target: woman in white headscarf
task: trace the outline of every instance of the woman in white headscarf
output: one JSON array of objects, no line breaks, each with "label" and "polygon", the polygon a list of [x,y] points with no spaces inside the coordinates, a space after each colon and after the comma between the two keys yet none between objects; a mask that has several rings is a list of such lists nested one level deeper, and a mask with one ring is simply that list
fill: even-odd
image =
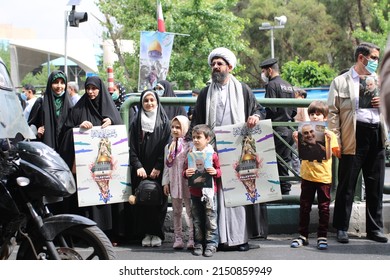
[{"label": "woman in white headscarf", "polygon": [[[168,142],[170,137],[170,121],[160,103],[158,95],[154,91],[149,89],[142,92],[140,99],[141,101],[137,116],[131,126],[130,137],[130,164],[132,169],[131,174],[131,183],[134,192],[142,180],[147,178],[158,181],[161,186],[164,164],[164,148]],[[160,246],[164,237],[163,227],[165,218],[167,211],[167,196],[163,195],[163,202],[161,206],[155,206],[129,205],[130,208],[134,206],[135,220],[135,228],[139,231],[135,234],[142,239],[142,245],[146,247],[151,246]]]}]

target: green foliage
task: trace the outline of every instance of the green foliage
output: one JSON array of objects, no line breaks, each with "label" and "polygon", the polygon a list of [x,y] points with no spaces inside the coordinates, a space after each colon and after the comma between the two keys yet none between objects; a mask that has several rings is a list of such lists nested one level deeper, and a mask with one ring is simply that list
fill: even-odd
[{"label": "green foliage", "polygon": [[[26,75],[23,79],[21,83],[23,85],[28,84],[28,83],[33,85],[37,88],[37,92],[42,91],[44,91],[46,87],[49,74],[48,71],[48,67],[46,63],[44,66],[43,64],[42,70],[34,75],[31,72]],[[50,72],[60,69],[57,66],[50,64]]]},{"label": "green foliage", "polygon": [[328,64],[321,65],[317,62],[308,60],[304,61],[300,61],[296,57],[294,61],[290,61],[284,64],[282,70],[281,77],[286,80],[295,86],[304,87],[302,88],[325,86],[330,84],[330,83],[336,75],[336,73]]},{"label": "green foliage", "polygon": [[376,2],[378,3],[373,3],[373,7],[372,11],[371,16],[373,16],[373,20],[371,24],[365,28],[360,27],[352,33],[355,37],[362,41],[371,42],[379,46],[383,51],[386,45],[386,41],[390,32],[390,5],[388,0],[380,0]]},{"label": "green foliage", "polygon": [[0,56],[6,66],[8,70],[9,72],[10,70],[10,54],[9,49],[4,46],[5,45],[0,45]]},{"label": "green foliage", "polygon": [[[177,88],[184,89],[189,89],[197,87],[203,87],[210,78],[210,71],[207,61],[208,54],[214,48],[223,46],[229,48],[238,55],[239,52],[249,52],[248,43],[240,38],[245,26],[245,20],[234,15],[230,10],[237,1],[215,0],[196,0],[188,1],[172,0],[162,2],[163,13],[167,32],[183,34],[188,34],[189,36],[176,35],[175,37],[168,75],[167,79],[175,83]],[[125,58],[125,69],[117,69],[124,66],[116,64],[114,74],[127,72],[131,75],[127,79],[127,87],[132,90],[137,88],[139,65],[139,51],[140,31],[156,30],[157,26],[156,19],[156,0],[134,1],[118,0],[120,1],[98,1],[99,9],[110,18],[115,18],[118,29],[113,29],[106,36],[111,38],[120,35],[120,39],[132,39],[135,43],[135,54]],[[237,77],[244,68],[242,64],[234,70]]]},{"label": "green foliage", "polygon": [[[282,69],[282,75],[294,85],[305,87],[328,85],[333,77],[342,69],[349,68],[354,63],[353,52],[356,45],[363,41],[373,42],[383,49],[390,30],[390,5],[388,0],[361,0],[357,1],[339,0],[186,0],[161,0],[167,32],[186,34],[190,36],[176,35],[167,79],[174,83],[177,89],[201,88],[210,77],[210,69],[207,63],[207,58],[212,48],[224,46],[232,50],[238,58],[238,64],[233,74],[253,88],[262,87],[260,80],[261,70],[258,64],[271,56],[270,39],[272,31],[258,30],[263,22],[268,22],[272,25],[277,25],[274,17],[284,15],[288,18],[285,28],[273,29],[274,52]],[[152,31],[157,29],[156,12],[156,0],[119,0],[113,1],[95,0],[106,19],[100,23],[107,28],[102,38],[116,40],[121,39],[134,41],[134,54],[120,54],[120,60],[114,64],[114,78],[125,86],[129,92],[137,91],[139,70],[139,44],[141,31]],[[30,80],[35,84],[46,84],[47,73],[43,71],[36,77],[27,76],[23,82]],[[0,48],[0,55],[9,67],[9,51]],[[98,74],[107,81],[106,65],[100,65]]]}]

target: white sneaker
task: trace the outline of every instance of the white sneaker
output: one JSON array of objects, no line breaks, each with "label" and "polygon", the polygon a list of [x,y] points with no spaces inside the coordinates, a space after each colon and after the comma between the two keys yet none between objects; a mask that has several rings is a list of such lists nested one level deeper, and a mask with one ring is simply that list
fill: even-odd
[{"label": "white sneaker", "polygon": [[161,238],[157,236],[152,236],[151,242],[151,246],[153,247],[157,247],[161,246],[162,242]]},{"label": "white sneaker", "polygon": [[142,246],[145,247],[150,247],[151,245],[152,237],[151,235],[147,235],[143,238],[142,242]]}]

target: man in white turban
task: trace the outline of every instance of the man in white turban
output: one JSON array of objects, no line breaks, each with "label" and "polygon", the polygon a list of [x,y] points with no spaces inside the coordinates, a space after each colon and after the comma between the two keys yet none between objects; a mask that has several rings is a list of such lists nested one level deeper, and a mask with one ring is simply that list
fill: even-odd
[{"label": "man in white turban", "polygon": [[[235,67],[237,62],[236,56],[227,48],[221,47],[213,50],[208,57],[208,63],[211,68],[212,82],[201,90],[196,102],[194,113],[191,124],[191,128],[198,124],[207,124],[213,129],[215,127],[246,122],[249,128],[254,127],[260,120],[265,118],[265,110],[257,101],[249,86],[237,80],[231,73]],[[224,194],[221,189],[218,193],[218,204],[219,216],[218,221],[220,245],[220,249],[244,251],[249,250],[248,238],[261,236],[266,237],[268,233],[268,227],[266,207],[264,204],[256,204],[248,206],[225,207],[224,202]],[[187,135],[191,135],[191,130]]]},{"label": "man in white turban", "polygon": [[220,47],[215,49],[209,54],[208,59],[208,64],[211,65],[211,63],[214,57],[219,57],[225,60],[228,64],[232,66],[232,70],[235,68],[237,60],[236,57],[233,52],[232,53],[229,49],[222,47]]}]

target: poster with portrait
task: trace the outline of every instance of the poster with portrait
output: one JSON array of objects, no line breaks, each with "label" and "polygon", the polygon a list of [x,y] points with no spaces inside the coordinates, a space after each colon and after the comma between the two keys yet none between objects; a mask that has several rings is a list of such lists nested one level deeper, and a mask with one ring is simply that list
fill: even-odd
[{"label": "poster with portrait", "polygon": [[359,108],[364,109],[372,109],[373,107],[371,102],[373,97],[379,96],[379,90],[377,76],[375,75],[371,75],[369,76],[360,76],[359,83]]},{"label": "poster with portrait", "polygon": [[165,80],[169,69],[170,59],[174,38],[174,34],[164,32],[152,31],[141,31],[140,46],[140,63],[138,89],[139,92],[149,88],[154,88],[159,80]]},{"label": "poster with portrait", "polygon": [[213,188],[213,183],[212,176],[207,173],[206,169],[213,166],[212,159],[213,153],[203,152],[189,152],[187,158],[188,156],[188,168],[195,168],[195,174],[188,178],[188,182],[189,186],[193,187],[202,188]]},{"label": "poster with portrait", "polygon": [[127,131],[125,125],[112,125],[103,129],[99,125],[87,130],[80,128],[73,128],[75,154],[76,172],[78,199],[79,206],[102,205],[128,201],[128,198],[131,193],[129,167],[129,155]]},{"label": "poster with portrait", "polygon": [[217,127],[214,129],[219,158],[221,166],[223,191],[225,199],[225,206],[230,207],[281,200],[281,192],[276,157],[272,124],[271,120],[266,120],[261,120],[253,129],[248,129],[246,123]]},{"label": "poster with portrait", "polygon": [[300,122],[298,128],[298,148],[299,158],[303,160],[316,161],[328,160],[331,156],[331,150],[330,146],[329,141],[325,136],[325,130],[327,126],[327,122]]}]

